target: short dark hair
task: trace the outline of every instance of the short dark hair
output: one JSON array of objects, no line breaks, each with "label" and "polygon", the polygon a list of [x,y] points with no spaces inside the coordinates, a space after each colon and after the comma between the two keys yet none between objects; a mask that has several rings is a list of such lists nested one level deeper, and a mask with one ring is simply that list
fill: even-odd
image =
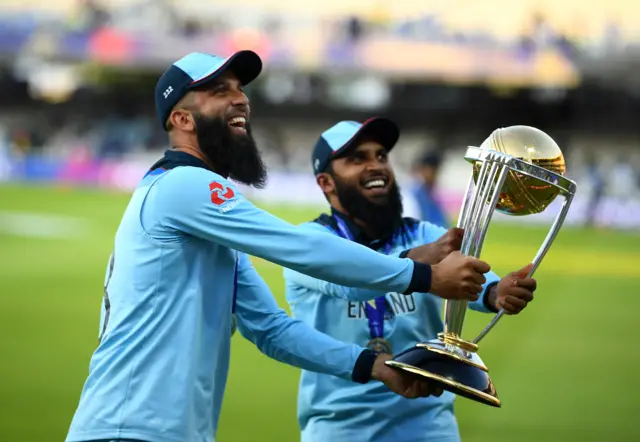
[{"label": "short dark hair", "polygon": [[[322,173],[325,173],[332,177],[335,181],[335,173],[333,167],[333,163],[331,160],[327,165],[325,169]],[[327,194],[323,192],[323,194],[326,200],[329,202],[329,198]]]}]

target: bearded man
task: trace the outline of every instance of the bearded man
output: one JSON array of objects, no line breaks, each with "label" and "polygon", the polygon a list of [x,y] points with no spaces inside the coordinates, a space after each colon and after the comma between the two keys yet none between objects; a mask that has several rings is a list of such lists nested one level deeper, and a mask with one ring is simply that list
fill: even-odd
[{"label": "bearded man", "polygon": [[[330,212],[302,226],[309,231],[326,232],[364,246],[385,256],[407,257],[436,266],[458,255],[464,231],[455,228],[447,230],[431,223],[404,217],[400,190],[388,157],[401,135],[398,126],[389,119],[373,118],[364,122],[342,121],[323,132],[317,141],[312,156],[312,165],[316,180],[330,205]],[[396,397],[376,384],[356,385],[334,377],[303,369],[298,394],[298,417],[302,442],[359,441],[394,442],[459,442],[459,432],[453,408],[455,395],[447,392],[413,400]],[[285,269],[286,295],[293,317],[339,340],[363,346],[381,354],[396,354],[434,338],[444,329],[441,317],[443,296],[431,291],[407,293],[371,290],[335,283],[306,275],[293,269]],[[503,307],[508,314],[518,314],[533,298],[536,281],[526,277],[529,265],[500,279],[494,272],[487,272],[481,280],[475,282],[472,291],[481,295],[470,299],[470,308],[482,312],[494,312]]]}]

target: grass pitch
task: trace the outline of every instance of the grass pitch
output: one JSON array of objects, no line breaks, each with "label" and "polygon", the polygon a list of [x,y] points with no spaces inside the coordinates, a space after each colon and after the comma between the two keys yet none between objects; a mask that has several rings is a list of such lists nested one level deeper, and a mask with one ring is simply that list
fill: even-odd
[{"label": "grass pitch", "polygon": [[[565,228],[537,272],[538,288],[535,301],[521,316],[504,318],[481,343],[480,354],[490,369],[504,405],[499,410],[462,399],[457,400],[457,412],[464,442],[640,441],[640,428],[635,420],[640,408],[635,380],[640,360],[637,341],[640,300],[640,238],[639,234]],[[100,191],[6,185],[0,189],[0,442],[64,441],[97,340],[104,273],[113,236],[129,196]],[[269,360],[238,334],[233,337],[231,370],[218,437],[219,442],[299,440],[295,415],[298,369]],[[499,274],[518,269],[531,260],[547,231],[540,228],[494,225],[482,255]],[[255,263],[281,305],[285,306],[280,267],[259,260]],[[318,212],[310,208],[265,207],[281,217],[295,223],[310,220]],[[492,317],[472,312],[468,314],[463,335],[473,338]]]}]

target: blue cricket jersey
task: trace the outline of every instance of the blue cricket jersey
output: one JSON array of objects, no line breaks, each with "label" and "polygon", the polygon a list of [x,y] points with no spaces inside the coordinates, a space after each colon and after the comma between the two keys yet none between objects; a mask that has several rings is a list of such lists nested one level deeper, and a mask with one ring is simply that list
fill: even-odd
[{"label": "blue cricket jersey", "polygon": [[[373,354],[355,344],[341,343],[288,316],[276,304],[268,288],[252,266],[246,254],[254,255],[309,275],[342,284],[401,291],[414,290],[430,285],[430,268],[407,259],[387,257],[326,232],[313,233],[283,221],[255,207],[229,181],[209,170],[203,162],[185,153],[168,151],[163,159],[154,165],[134,192],[118,228],[105,280],[104,301],[101,310],[99,344],[91,358],[89,372],[66,441],[132,439],[150,442],[209,442],[214,441],[229,367],[232,311],[237,315],[239,331],[268,356],[293,365],[340,378],[347,382],[367,382]],[[368,360],[368,374],[359,373],[364,365],[359,362]]]},{"label": "blue cricket jersey", "polygon": [[[380,385],[370,384],[356,384],[334,377],[302,370],[298,398],[298,418],[303,442],[347,441],[404,442],[451,442],[460,440],[453,409],[454,395],[446,391],[441,397],[432,397],[409,400],[391,393]],[[383,302],[382,336],[390,342],[394,354],[436,337],[443,329],[442,313],[443,299],[428,293],[401,294],[393,291],[383,292],[342,286],[305,275],[290,269],[284,269],[287,299],[294,317],[339,340],[365,346],[372,337],[373,332],[368,317],[380,307],[377,301],[372,311],[370,301],[377,298]],[[368,240],[357,226],[334,210],[331,216],[325,214],[313,222],[302,225],[310,231],[328,231],[341,236],[340,228],[346,227],[351,238],[376,250],[398,256],[408,249],[437,240],[447,230],[429,223],[405,218],[402,226],[392,238],[375,241]],[[469,304],[470,308],[482,312],[489,312],[484,295],[500,278],[492,272],[488,272],[482,294],[478,300]]]}]

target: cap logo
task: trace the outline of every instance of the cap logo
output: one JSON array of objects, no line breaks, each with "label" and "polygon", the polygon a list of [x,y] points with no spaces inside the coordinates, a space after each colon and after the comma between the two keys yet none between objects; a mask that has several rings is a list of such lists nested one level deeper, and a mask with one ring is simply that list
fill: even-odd
[{"label": "cap logo", "polygon": [[173,90],[172,86],[169,86],[163,93],[164,98],[167,99],[169,95],[173,92],[174,88]]},{"label": "cap logo", "polygon": [[316,159],[314,163],[314,167],[316,171],[318,170],[320,163],[319,159]]}]

